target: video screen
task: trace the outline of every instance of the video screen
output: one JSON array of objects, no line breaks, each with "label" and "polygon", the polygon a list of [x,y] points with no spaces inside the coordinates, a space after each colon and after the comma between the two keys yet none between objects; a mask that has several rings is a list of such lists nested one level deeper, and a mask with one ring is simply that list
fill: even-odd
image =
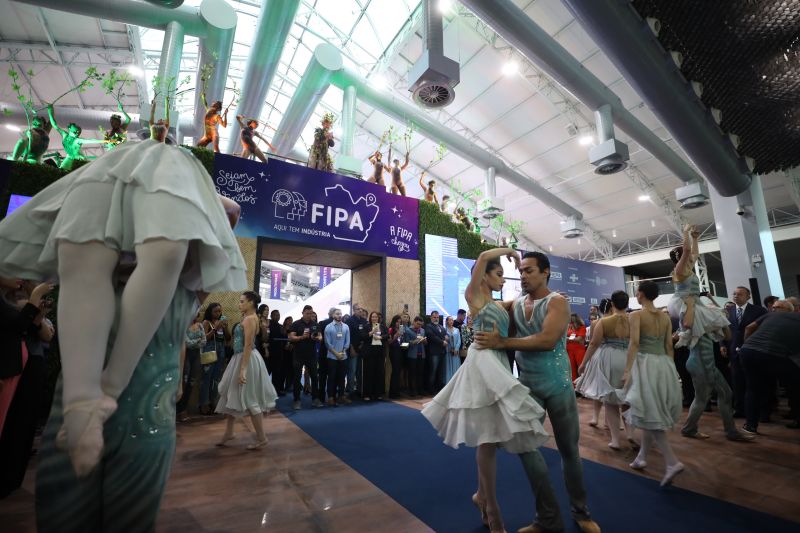
[{"label": "video screen", "polygon": [[33,197],[13,194],[10,197],[8,208],[5,216],[8,216],[17,209],[23,205]]}]

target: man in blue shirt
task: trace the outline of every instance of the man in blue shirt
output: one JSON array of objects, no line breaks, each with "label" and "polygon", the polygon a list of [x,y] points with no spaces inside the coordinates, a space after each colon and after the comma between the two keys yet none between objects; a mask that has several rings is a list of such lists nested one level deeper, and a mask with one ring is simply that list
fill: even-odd
[{"label": "man in blue shirt", "polygon": [[339,405],[352,403],[345,395],[344,381],[346,370],[347,351],[350,346],[350,334],[349,327],[342,322],[342,312],[337,307],[333,314],[333,321],[325,328],[324,339],[327,350],[328,380],[328,405],[337,406],[337,392]]},{"label": "man in blue shirt", "polygon": [[418,316],[414,319],[412,327],[405,328],[401,346],[406,345],[407,349],[408,374],[408,387],[409,395],[413,397],[421,395],[424,385],[425,346],[427,342],[422,318]]},{"label": "man in blue shirt", "polygon": [[427,341],[427,354],[430,360],[430,368],[428,378],[427,389],[429,393],[434,394],[439,391],[442,380],[443,360],[448,348],[448,336],[445,329],[439,322],[440,317],[439,312],[434,310],[430,314],[431,322],[425,326],[425,334]]}]

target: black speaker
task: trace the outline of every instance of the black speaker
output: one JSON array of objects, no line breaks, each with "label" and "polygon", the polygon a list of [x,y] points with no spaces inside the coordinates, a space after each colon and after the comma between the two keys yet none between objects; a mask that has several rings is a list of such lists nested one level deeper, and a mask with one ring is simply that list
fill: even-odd
[{"label": "black speaker", "polygon": [[756,278],[749,278],[749,282],[751,293],[752,300],[755,305],[762,305],[762,301],[759,289],[758,282]]}]

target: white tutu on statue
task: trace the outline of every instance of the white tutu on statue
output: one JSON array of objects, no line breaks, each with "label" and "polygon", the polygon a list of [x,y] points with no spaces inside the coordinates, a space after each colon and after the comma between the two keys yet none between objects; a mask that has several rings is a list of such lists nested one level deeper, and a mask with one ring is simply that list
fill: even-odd
[{"label": "white tutu on statue", "polygon": [[126,143],[61,178],[46,188],[0,223],[0,274],[36,280],[53,279],[58,275],[57,247],[60,240],[76,243],[99,241],[120,252],[135,252],[135,246],[149,239],[190,240],[190,267],[180,279],[191,290],[222,291],[244,289],[247,285],[243,258],[211,178],[199,161],[187,150],[150,140]]},{"label": "white tutu on statue", "polygon": [[248,361],[245,384],[239,384],[239,369],[244,353],[237,353],[230,361],[218,385],[219,398],[215,412],[240,417],[262,413],[266,413],[275,406],[277,395],[269,376],[264,362],[257,350],[253,349]]},{"label": "white tutu on statue", "polygon": [[546,411],[529,395],[529,389],[517,380],[509,370],[505,353],[494,350],[480,350],[473,343],[470,347],[465,361],[444,388],[423,408],[422,413],[434,427],[446,445],[457,448],[461,443],[471,447],[489,443],[497,443],[511,453],[522,453],[535,450],[550,437],[542,425]]}]

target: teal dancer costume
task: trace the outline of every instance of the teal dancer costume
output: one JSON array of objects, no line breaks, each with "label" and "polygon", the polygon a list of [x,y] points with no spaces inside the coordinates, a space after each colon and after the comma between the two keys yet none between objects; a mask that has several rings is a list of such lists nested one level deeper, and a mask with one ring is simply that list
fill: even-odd
[{"label": "teal dancer costume", "polygon": [[[541,425],[545,415],[544,411],[529,394],[529,390],[512,375],[505,352],[478,348],[476,344],[471,344],[466,360],[439,393],[423,408],[422,413],[434,427],[447,445],[456,448],[462,443],[473,448],[481,444],[498,444],[511,453],[523,453],[536,450],[549,436]],[[509,314],[495,302],[489,301],[474,318],[474,330],[479,331],[492,331],[496,326],[501,335],[507,336],[509,327]]]},{"label": "teal dancer costume", "polygon": [[[37,526],[40,533],[69,533],[150,531],[154,530],[160,504],[175,452],[175,399],[180,378],[178,354],[186,326],[198,307],[195,293],[179,285],[165,316],[139,362],[129,384],[120,397],[118,410],[106,421],[104,428],[105,447],[100,465],[87,477],[78,481],[67,453],[55,448],[54,439],[62,423],[62,385],[59,379],[52,409],[41,443],[36,478],[36,506]],[[116,325],[109,338],[109,352],[115,337]],[[116,293],[121,296],[121,286]]]},{"label": "teal dancer costume", "polygon": [[[583,470],[578,448],[579,434],[579,421],[576,401],[571,378],[571,369],[566,349],[566,331],[552,350],[535,352],[516,351],[516,357],[520,381],[530,389],[530,394],[547,412],[553,427],[553,432],[561,459],[565,482],[570,499],[573,517],[577,520],[590,520],[583,478]],[[527,476],[535,494],[537,515],[535,523],[548,531],[563,531],[564,524],[549,476],[547,465],[539,450],[520,454]],[[552,292],[536,302],[530,320],[525,317],[525,295],[514,301],[513,312],[518,337],[527,337],[542,331],[548,303],[558,293]]]}]

